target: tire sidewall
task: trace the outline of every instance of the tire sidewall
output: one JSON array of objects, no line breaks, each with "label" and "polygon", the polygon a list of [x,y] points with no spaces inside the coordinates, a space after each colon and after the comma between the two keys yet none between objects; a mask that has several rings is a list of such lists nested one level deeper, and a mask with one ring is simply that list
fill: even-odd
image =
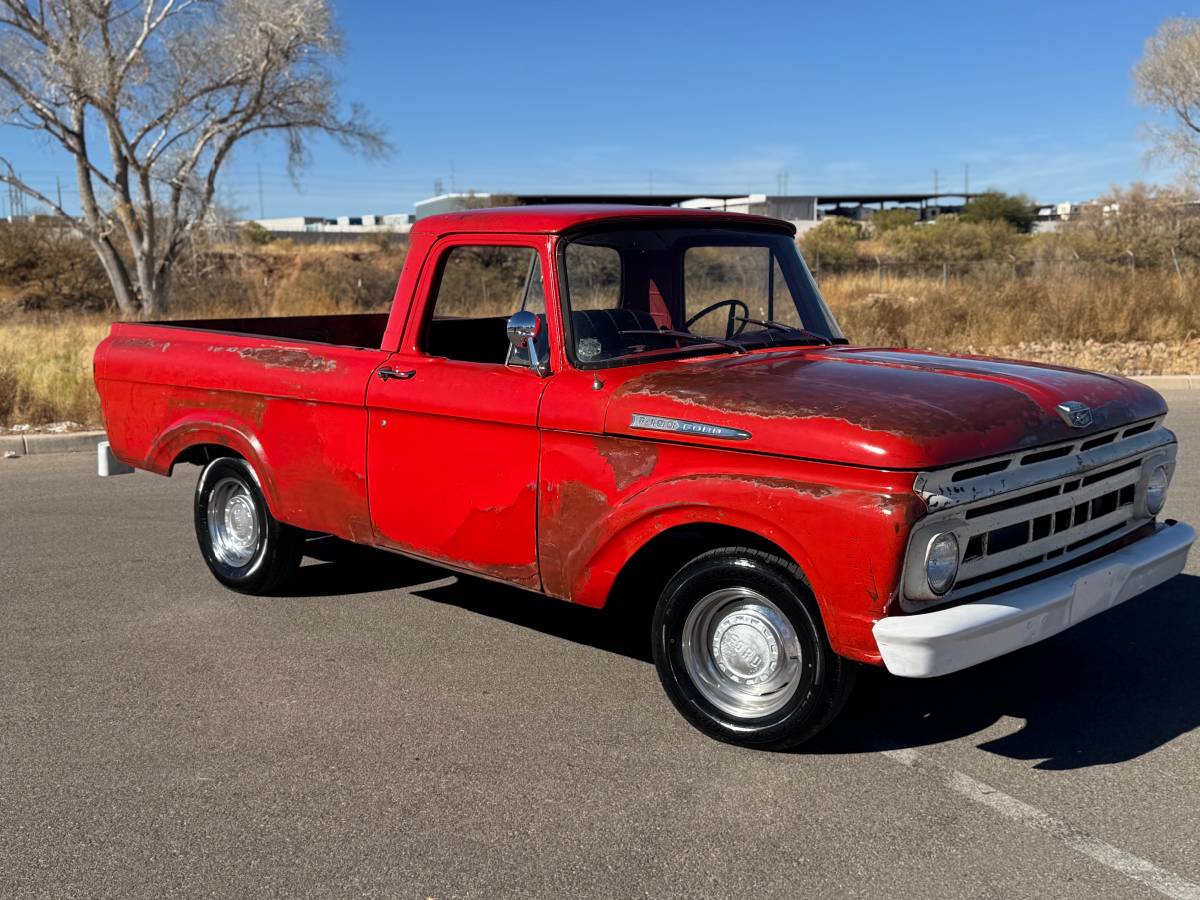
[{"label": "tire sidewall", "polygon": [[[787,573],[756,559],[734,553],[690,562],[666,587],[655,612],[653,649],[656,666],[668,696],[683,715],[704,732],[719,739],[746,745],[769,745],[786,741],[820,715],[828,688],[827,641],[811,594],[804,585]],[[704,597],[721,587],[751,588],[773,601],[788,618],[796,634],[801,650],[801,681],[794,695],[782,709],[760,718],[744,719],[729,715],[708,701],[695,685],[682,659],[682,632],[690,610]]]},{"label": "tire sidewall", "polygon": [[[208,464],[201,473],[195,493],[195,527],[198,543],[204,560],[216,578],[227,586],[242,590],[254,588],[265,571],[265,565],[276,537],[276,523],[269,511],[256,475],[250,465],[245,460],[233,458],[220,458]],[[223,478],[234,478],[243,484],[254,505],[259,524],[259,542],[253,557],[244,566],[234,567],[222,561],[214,552],[209,529],[209,504],[211,488]]]}]

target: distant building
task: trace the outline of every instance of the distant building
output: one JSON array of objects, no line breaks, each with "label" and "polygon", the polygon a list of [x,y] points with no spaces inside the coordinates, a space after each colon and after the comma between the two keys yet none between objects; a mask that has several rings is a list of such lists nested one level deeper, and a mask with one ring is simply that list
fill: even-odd
[{"label": "distant building", "polygon": [[414,206],[414,220],[418,221],[429,216],[462,211],[467,209],[490,206],[493,195],[489,193],[474,193],[455,192],[442,194],[416,202]]},{"label": "distant building", "polygon": [[785,195],[750,194],[746,195],[615,194],[545,194],[445,193],[415,203],[415,217],[418,221],[426,216],[453,212],[490,205],[493,198],[503,198],[505,202],[522,205],[541,204],[622,204],[667,206],[691,209],[712,209],[769,216],[790,221],[801,233],[817,225],[827,216],[835,215],[865,222],[875,210],[903,206],[914,209],[919,220],[932,220],[942,213],[959,212],[971,195],[921,193],[901,194]]},{"label": "distant building", "polygon": [[268,218],[254,220],[255,223],[270,231],[277,232],[302,232],[312,230],[319,230],[319,227],[327,221],[323,218],[319,217],[293,216],[292,217]]},{"label": "distant building", "polygon": [[412,214],[405,214],[342,216],[334,218],[299,216],[257,219],[252,221],[273,233],[374,233],[378,232],[407,233],[411,228],[414,218]]}]

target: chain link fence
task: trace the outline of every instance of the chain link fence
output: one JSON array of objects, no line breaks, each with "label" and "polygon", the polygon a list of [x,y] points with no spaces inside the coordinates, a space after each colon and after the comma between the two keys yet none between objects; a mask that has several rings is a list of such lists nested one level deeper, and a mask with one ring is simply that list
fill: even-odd
[{"label": "chain link fence", "polygon": [[881,288],[894,281],[915,279],[940,282],[943,286],[955,281],[984,281],[992,283],[1027,279],[1052,280],[1067,277],[1092,277],[1135,276],[1140,272],[1166,273],[1189,279],[1200,275],[1200,257],[1173,250],[1165,259],[1161,255],[1139,257],[1132,250],[1118,256],[1101,259],[1085,259],[1074,257],[1009,258],[986,260],[899,261],[884,258],[860,259],[850,263],[824,261],[817,253],[807,260],[815,278],[819,281],[824,277],[856,275],[865,279],[874,279]]}]

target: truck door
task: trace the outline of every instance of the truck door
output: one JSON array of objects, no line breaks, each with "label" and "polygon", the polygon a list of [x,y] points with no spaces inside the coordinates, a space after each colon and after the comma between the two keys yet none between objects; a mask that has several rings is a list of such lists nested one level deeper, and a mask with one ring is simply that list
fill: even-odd
[{"label": "truck door", "polygon": [[516,359],[509,365],[508,316],[524,307],[545,317],[544,262],[536,243],[489,235],[486,239],[454,238],[435,248],[436,264],[423,275],[400,349],[373,375],[368,390],[368,495],[376,540],[382,545],[537,589],[540,585],[536,534],[539,458],[538,405],[547,380]]}]

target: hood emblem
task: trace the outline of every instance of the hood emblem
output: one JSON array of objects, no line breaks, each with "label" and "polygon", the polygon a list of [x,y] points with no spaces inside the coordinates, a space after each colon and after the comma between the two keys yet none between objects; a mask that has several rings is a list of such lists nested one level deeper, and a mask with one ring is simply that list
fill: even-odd
[{"label": "hood emblem", "polygon": [[748,440],[752,435],[747,431],[729,427],[700,422],[634,413],[631,419],[630,426],[635,429],[695,435],[731,440]]},{"label": "hood emblem", "polygon": [[1086,428],[1093,424],[1093,414],[1091,409],[1080,401],[1064,401],[1057,405],[1056,409],[1070,427],[1075,428]]}]

